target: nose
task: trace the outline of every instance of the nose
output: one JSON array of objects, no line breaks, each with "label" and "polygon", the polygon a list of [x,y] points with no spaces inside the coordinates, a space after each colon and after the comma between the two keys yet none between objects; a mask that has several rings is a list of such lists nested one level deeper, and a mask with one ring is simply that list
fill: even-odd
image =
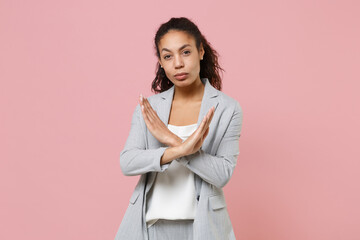
[{"label": "nose", "polygon": [[185,65],[184,64],[183,60],[181,56],[175,56],[175,67],[176,69],[181,68]]}]

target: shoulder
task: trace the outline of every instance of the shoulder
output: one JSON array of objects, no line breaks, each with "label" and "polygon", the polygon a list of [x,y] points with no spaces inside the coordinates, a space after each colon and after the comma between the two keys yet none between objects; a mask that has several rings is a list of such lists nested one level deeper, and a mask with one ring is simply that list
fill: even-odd
[{"label": "shoulder", "polygon": [[163,97],[166,92],[167,91],[165,91],[160,93],[154,94],[152,95],[147,97],[148,101],[152,104],[153,103],[155,104],[162,100],[162,95]]},{"label": "shoulder", "polygon": [[[154,94],[149,96],[146,96],[147,99],[152,106],[156,105],[156,104],[162,100],[162,96],[166,93],[165,92],[161,92],[161,93]],[[140,103],[137,103],[136,108],[135,106],[135,110],[140,111]]]},{"label": "shoulder", "polygon": [[219,96],[218,94],[219,100],[219,105],[221,113],[221,118],[227,119],[222,121],[229,124],[233,127],[231,127],[232,130],[235,125],[237,130],[237,131],[241,131],[241,128],[243,120],[243,111],[239,101],[223,92],[219,91]]},{"label": "shoulder", "polygon": [[223,106],[227,108],[231,108],[233,111],[242,113],[242,108],[238,100],[237,100],[233,97],[221,91],[217,90],[216,91],[218,92],[218,96],[219,100],[222,104]]}]

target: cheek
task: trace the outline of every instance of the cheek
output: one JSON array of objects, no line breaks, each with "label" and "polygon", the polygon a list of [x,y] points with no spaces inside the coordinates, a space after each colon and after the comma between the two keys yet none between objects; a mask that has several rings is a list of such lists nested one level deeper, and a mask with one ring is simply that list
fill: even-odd
[{"label": "cheek", "polygon": [[198,72],[200,68],[200,62],[197,61],[197,59],[193,61],[191,67],[192,65],[192,70],[196,72]]},{"label": "cheek", "polygon": [[166,70],[165,71],[165,76],[166,74],[167,78],[172,79],[172,73],[170,71]]},{"label": "cheek", "polygon": [[163,66],[163,70],[166,72],[168,72],[170,69],[170,67],[166,64],[161,65]]},{"label": "cheek", "polygon": [[199,64],[198,60],[194,57],[192,57],[187,59],[186,58],[185,65],[187,65],[189,67],[193,68],[191,69],[197,68]]}]

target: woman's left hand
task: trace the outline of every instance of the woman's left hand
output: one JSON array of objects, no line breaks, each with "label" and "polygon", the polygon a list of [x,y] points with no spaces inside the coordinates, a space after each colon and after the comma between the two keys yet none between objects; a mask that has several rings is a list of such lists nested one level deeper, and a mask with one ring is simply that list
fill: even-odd
[{"label": "woman's left hand", "polygon": [[177,136],[170,131],[161,120],[151,106],[147,99],[141,95],[140,96],[140,105],[143,117],[147,126],[147,127],[153,136],[160,142],[168,146],[177,146],[181,144],[182,143],[182,139]]},{"label": "woman's left hand", "polygon": [[180,156],[184,156],[189,155],[194,153],[198,151],[201,147],[203,143],[209,132],[209,127],[214,114],[215,108],[216,107],[211,107],[207,114],[204,117],[198,128],[178,147]]}]

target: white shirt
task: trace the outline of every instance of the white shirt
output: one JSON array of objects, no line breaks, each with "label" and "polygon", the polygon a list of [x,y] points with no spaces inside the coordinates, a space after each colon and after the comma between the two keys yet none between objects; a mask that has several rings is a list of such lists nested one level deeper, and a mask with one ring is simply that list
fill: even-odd
[{"label": "white shirt", "polygon": [[[167,219],[171,220],[180,219],[194,219],[197,206],[197,204],[194,177],[194,173],[177,161],[173,160],[165,171],[159,173],[158,171],[153,185],[149,192],[147,200],[146,217],[146,221],[149,228],[153,224],[159,219]],[[197,129],[197,124],[186,125],[184,126],[177,126],[168,124],[168,129],[179,137],[184,141]]]}]

